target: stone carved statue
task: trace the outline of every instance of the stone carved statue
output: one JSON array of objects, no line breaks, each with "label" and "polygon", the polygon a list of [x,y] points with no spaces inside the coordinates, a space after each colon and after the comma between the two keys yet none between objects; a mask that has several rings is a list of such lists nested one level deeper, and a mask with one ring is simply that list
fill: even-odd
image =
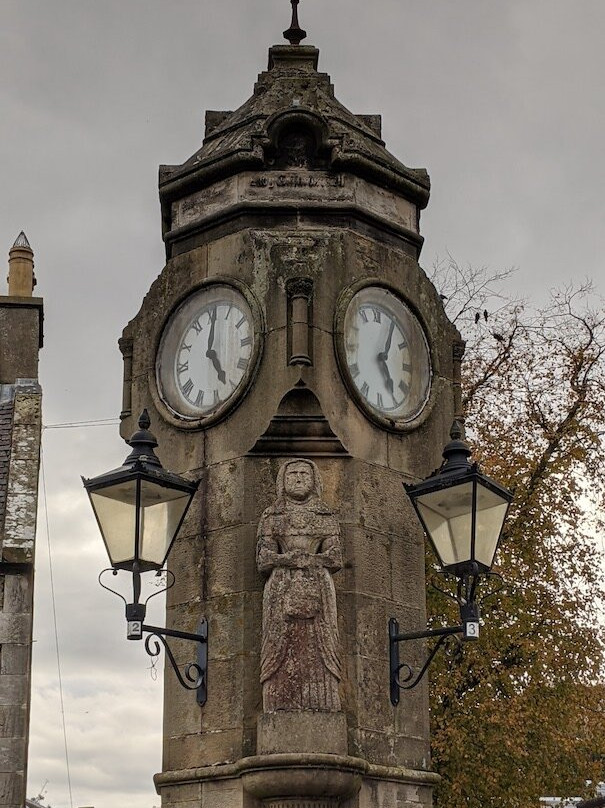
[{"label": "stone carved statue", "polygon": [[320,473],[314,462],[294,458],[281,466],[277,479],[277,500],[263,512],[258,528],[257,565],[260,572],[268,576],[263,592],[263,636],[261,654],[261,677],[264,713],[282,710],[312,710],[334,712],[340,711],[339,684],[341,677],[336,599],[332,574],[343,566],[336,514],[321,500],[322,486]]}]

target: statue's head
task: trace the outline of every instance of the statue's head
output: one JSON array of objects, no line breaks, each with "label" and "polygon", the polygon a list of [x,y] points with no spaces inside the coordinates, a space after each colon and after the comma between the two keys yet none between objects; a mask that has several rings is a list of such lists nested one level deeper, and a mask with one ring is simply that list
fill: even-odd
[{"label": "statue's head", "polygon": [[283,496],[287,499],[296,502],[305,502],[312,498],[321,498],[321,481],[319,471],[313,462],[303,459],[294,459],[284,464],[280,469],[277,482],[277,489],[278,497]]}]

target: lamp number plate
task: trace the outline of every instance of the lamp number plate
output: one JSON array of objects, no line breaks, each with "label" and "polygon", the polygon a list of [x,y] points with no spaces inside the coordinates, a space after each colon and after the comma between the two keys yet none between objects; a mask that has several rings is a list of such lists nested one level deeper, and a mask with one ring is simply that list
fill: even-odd
[{"label": "lamp number plate", "polygon": [[464,623],[464,640],[475,640],[479,638],[480,629],[479,628],[479,621],[469,621]]}]

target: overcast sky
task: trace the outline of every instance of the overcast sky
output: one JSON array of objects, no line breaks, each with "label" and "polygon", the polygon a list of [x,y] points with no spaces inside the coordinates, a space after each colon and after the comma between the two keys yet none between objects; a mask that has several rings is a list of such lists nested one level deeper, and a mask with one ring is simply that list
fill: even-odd
[{"label": "overcast sky", "polygon": [[[202,143],[204,109],[235,109],[249,96],[257,73],[266,67],[268,45],[279,43],[290,18],[286,0],[0,0],[0,250],[6,253],[22,228],[36,253],[37,292],[45,298],[45,346],[41,356],[45,425],[117,417],[121,407],[121,360],[116,341],[164,263],[157,192],[157,165],[184,162]],[[551,286],[591,276],[604,291],[602,263],[605,252],[605,92],[605,2],[597,0],[301,0],[299,19],[320,52],[320,69],[331,74],[338,98],[355,113],[382,113],[386,147],[407,165],[429,169],[433,197],[422,219],[424,267],[450,252],[460,263],[517,268],[516,289],[539,299]],[[122,462],[126,451],[115,426],[45,430],[44,454],[73,806],[151,808],[159,803],[150,778],[161,766],[161,683],[150,678],[149,661],[140,644],[125,642],[122,605],[98,587],[95,576],[106,563],[78,475],[93,476]],[[28,795],[36,795],[47,780],[46,798],[54,808],[70,808],[62,733],[45,522],[39,522],[33,702]]]}]

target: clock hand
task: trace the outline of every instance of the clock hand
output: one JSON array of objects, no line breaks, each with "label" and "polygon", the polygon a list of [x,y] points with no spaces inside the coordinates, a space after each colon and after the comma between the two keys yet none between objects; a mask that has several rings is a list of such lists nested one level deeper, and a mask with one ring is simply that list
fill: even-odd
[{"label": "clock hand", "polygon": [[395,323],[392,319],[384,349],[384,350],[377,355],[377,361],[381,371],[385,379],[385,385],[388,391],[395,401],[394,392],[394,383],[387,364],[388,353],[389,353],[393,335]]},{"label": "clock hand", "polygon": [[386,362],[391,345],[394,329],[395,323],[392,319],[390,326],[386,343],[383,352],[378,354],[378,360]]},{"label": "clock hand", "polygon": [[208,344],[206,353],[206,357],[210,359],[220,381],[225,385],[226,379],[226,375],[219,361],[216,353],[212,348],[213,343],[214,341],[215,327],[217,315],[216,305],[213,310],[213,314],[211,316],[211,326],[208,339]]},{"label": "clock hand", "polygon": [[224,371],[221,366],[220,362],[215,351],[213,350],[206,350],[206,357],[210,359],[213,366],[217,373],[219,379],[224,385],[226,382],[226,375]]},{"label": "clock hand", "polygon": [[211,326],[208,339],[207,350],[206,356],[209,356],[209,353],[212,348],[214,340],[215,327],[217,315],[217,307],[215,306],[212,313],[211,318]]}]

